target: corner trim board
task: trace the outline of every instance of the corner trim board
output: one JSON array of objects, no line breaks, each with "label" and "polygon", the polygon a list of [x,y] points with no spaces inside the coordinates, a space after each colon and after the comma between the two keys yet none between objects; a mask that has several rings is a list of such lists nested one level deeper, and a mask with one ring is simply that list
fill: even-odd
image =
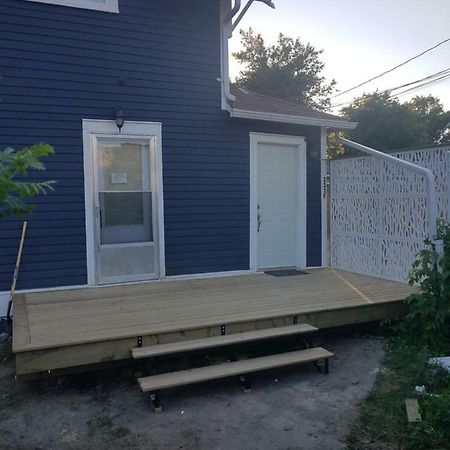
[{"label": "corner trim board", "polygon": [[328,267],[330,262],[329,253],[328,224],[329,219],[328,216],[329,183],[328,174],[327,145],[327,131],[326,127],[321,127],[320,132],[320,138],[321,178],[321,230],[322,238],[321,242],[322,246],[322,254],[321,259],[322,267]]}]

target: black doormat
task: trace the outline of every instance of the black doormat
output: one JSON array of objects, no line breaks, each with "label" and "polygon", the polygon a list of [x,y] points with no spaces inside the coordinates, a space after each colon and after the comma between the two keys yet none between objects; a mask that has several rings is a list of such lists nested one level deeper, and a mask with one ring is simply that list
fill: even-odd
[{"label": "black doormat", "polygon": [[287,269],[285,270],[275,270],[265,271],[264,273],[271,276],[278,277],[294,276],[301,275],[305,275],[309,274],[308,272],[300,270],[292,269]]}]

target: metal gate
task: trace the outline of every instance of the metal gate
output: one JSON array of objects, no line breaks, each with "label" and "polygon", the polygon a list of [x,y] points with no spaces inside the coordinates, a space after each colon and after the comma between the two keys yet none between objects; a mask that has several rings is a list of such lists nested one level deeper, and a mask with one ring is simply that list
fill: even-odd
[{"label": "metal gate", "polygon": [[[423,246],[423,242],[428,233],[427,194],[425,178],[415,173],[380,159],[368,156],[330,161],[330,176],[331,207],[330,216],[330,236],[331,266],[336,268],[402,282],[407,280],[409,271],[417,253]],[[450,147],[436,147],[396,153],[392,155],[433,170],[435,177],[439,217],[448,219],[450,211]]]}]

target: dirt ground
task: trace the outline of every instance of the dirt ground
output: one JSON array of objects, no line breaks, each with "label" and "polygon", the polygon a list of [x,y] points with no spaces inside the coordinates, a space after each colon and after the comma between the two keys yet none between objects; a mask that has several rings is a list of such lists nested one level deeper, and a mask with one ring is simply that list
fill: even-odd
[{"label": "dirt ground", "polygon": [[345,438],[351,424],[358,412],[358,407],[373,385],[383,353],[381,339],[368,336],[359,337],[341,335],[324,337],[319,343],[336,354],[329,375],[319,374],[312,365],[296,367],[257,374],[252,377],[253,390],[249,393],[242,392],[236,379],[221,380],[162,392],[163,414],[154,413],[147,397],[139,391],[131,369],[119,369],[66,377],[57,382],[15,382],[12,359],[4,360],[9,350],[3,343],[0,353],[0,449],[29,450],[72,449],[100,450],[107,449],[137,449],[272,450],[337,450],[346,448]]}]

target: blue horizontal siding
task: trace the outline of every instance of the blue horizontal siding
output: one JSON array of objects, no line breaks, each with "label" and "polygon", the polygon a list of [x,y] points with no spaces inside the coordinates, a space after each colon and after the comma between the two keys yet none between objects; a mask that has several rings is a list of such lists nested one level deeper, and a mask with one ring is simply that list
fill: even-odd
[{"label": "blue horizontal siding", "polygon": [[[163,173],[164,179],[166,270],[168,275],[249,269],[249,131],[306,136],[308,144],[307,217],[307,261],[309,265],[320,265],[320,184],[319,131],[314,128],[231,119],[220,108],[220,84],[219,1],[208,0],[120,0],[120,14],[114,14],[15,0],[1,0],[0,8],[0,148],[8,146],[18,148],[42,141],[52,144],[57,153],[46,159],[47,172],[29,174],[33,180],[50,179],[57,181],[54,191],[33,201],[36,206],[30,217],[18,285],[18,289],[86,284],[86,262],[82,130],[82,118],[111,119],[115,108],[124,109],[128,120],[163,122]],[[20,235],[21,219],[6,218],[0,221],[0,290],[9,289]]]}]

